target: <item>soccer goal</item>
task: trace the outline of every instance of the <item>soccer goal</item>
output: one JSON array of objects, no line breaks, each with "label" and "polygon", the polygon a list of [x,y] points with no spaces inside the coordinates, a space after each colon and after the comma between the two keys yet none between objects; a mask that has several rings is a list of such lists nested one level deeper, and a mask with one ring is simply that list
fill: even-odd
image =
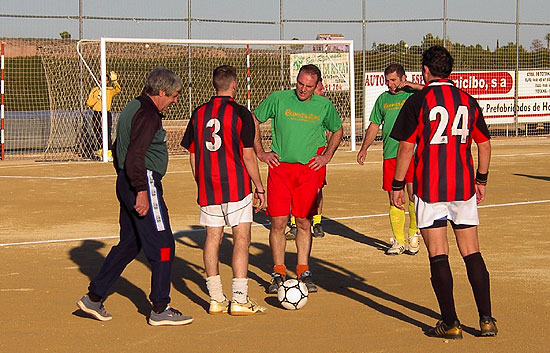
[{"label": "soccer goal", "polygon": [[[239,86],[236,101],[252,110],[273,91],[294,88],[299,67],[306,64],[316,64],[321,69],[326,96],[334,103],[344,123],[344,146],[355,149],[355,101],[354,49],[352,40],[335,40],[331,41],[315,40],[231,40],[102,38],[98,40],[82,40],[78,42],[76,51],[72,53],[58,53],[54,47],[41,54],[47,78],[51,109],[51,127],[45,158],[62,160],[79,159],[97,151],[85,151],[86,146],[99,146],[102,151],[101,159],[107,161],[107,103],[102,100],[102,141],[90,141],[98,138],[89,133],[93,111],[85,104],[90,90],[97,85],[101,90],[101,95],[105,98],[107,90],[107,75],[112,71],[116,72],[122,91],[113,98],[110,110],[113,118],[112,134],[114,139],[117,117],[128,101],[140,94],[148,73],[156,66],[164,66],[176,72],[183,79],[184,87],[177,104],[172,106],[165,115],[164,127],[167,132],[167,142],[170,154],[185,154],[179,143],[193,109],[207,101],[214,93],[211,81],[212,70],[217,66],[227,64],[237,68]],[[262,141],[267,145],[272,140],[268,124],[262,124]]]}]

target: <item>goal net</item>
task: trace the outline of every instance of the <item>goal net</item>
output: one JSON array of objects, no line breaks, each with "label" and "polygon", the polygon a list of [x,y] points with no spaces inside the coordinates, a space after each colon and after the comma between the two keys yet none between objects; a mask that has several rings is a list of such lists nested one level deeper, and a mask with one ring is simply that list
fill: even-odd
[{"label": "goal net", "polygon": [[[51,160],[107,159],[107,142],[108,124],[106,106],[102,106],[101,135],[93,134],[94,116],[86,102],[92,88],[99,87],[104,95],[109,88],[105,79],[110,72],[115,71],[122,91],[113,97],[110,111],[112,115],[112,138],[116,133],[116,122],[121,111],[130,100],[140,95],[147,75],[154,67],[163,66],[172,70],[180,76],[184,84],[177,104],[172,106],[165,114],[164,127],[167,132],[167,142],[170,154],[184,154],[184,150],[179,144],[192,111],[215,94],[211,80],[212,70],[219,65],[233,65],[237,70],[239,87],[235,101],[252,110],[273,91],[294,88],[299,67],[310,63],[318,65],[322,72],[326,95],[336,106],[344,125],[344,140],[342,145],[355,149],[355,109],[355,79],[353,65],[353,41],[346,40],[330,41],[310,41],[176,40],[104,38],[98,40],[81,40],[76,48],[58,47],[43,48],[41,54],[47,79],[51,116],[50,134],[44,159]],[[271,143],[270,124],[262,124],[261,131],[263,144],[267,146]],[[104,151],[99,156],[98,150]]]}]

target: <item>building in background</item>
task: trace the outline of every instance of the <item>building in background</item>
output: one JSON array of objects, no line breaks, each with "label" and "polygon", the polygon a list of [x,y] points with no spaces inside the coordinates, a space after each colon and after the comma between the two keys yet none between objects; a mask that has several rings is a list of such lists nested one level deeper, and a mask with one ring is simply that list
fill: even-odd
[{"label": "building in background", "polygon": [[[322,45],[313,45],[313,52],[327,52],[325,51],[334,52],[343,52],[348,50],[347,45],[343,44],[326,44]],[[316,40],[345,40],[344,35],[340,33],[322,33],[317,35]]]}]

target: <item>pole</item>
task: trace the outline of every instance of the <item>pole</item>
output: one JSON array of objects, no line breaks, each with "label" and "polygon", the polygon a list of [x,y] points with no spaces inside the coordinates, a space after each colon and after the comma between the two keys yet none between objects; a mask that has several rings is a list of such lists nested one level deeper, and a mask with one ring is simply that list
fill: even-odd
[{"label": "pole", "polygon": [[5,160],[5,147],[4,142],[5,144],[4,135],[4,117],[5,119],[4,112],[4,57],[5,43],[2,42],[0,45],[0,112],[1,138],[0,136],[1,142],[1,160]]},{"label": "pole", "polygon": [[444,0],[443,13],[443,46],[446,47],[447,29],[447,0]]},{"label": "pole", "polygon": [[[367,43],[366,39],[367,34],[366,29],[366,0],[363,0],[362,3],[362,62],[362,76],[361,87],[363,104],[362,105],[362,114],[361,112],[362,120],[361,129],[360,133],[363,134],[365,129],[364,130],[365,122],[367,118],[365,114],[366,110],[366,86],[365,82],[366,62],[366,43]],[[352,146],[355,146],[356,142],[357,141],[351,140]],[[363,139],[365,138],[364,134]]]},{"label": "pole", "polygon": [[79,0],[79,40],[82,40],[83,34],[83,16],[82,11],[82,0]]},{"label": "pole", "polygon": [[250,67],[250,46],[251,45],[247,44],[246,57],[247,55],[247,102],[248,110],[252,109],[251,108],[251,86]]},{"label": "pole", "polygon": [[107,90],[106,81],[107,83],[106,75],[107,71],[106,64],[106,43],[105,38],[101,38],[100,47],[101,50],[100,55],[101,79],[101,92],[102,100],[101,98],[102,114],[102,158],[103,162],[108,162],[108,138],[107,140],[108,133],[107,100]]},{"label": "pole", "polygon": [[[280,58],[280,65],[281,85],[281,90],[285,89],[284,88],[284,47],[282,44],[280,48],[281,53]],[[283,0],[280,0],[280,40],[284,40],[284,29],[283,10]]]},{"label": "pole", "polygon": [[[191,47],[189,43],[188,45],[188,94],[189,118],[190,118],[193,110],[192,107],[192,70],[191,63],[192,65],[191,59],[192,61],[191,54]],[[191,0],[188,0],[188,22],[187,35],[188,39],[191,39]]]},{"label": "pole", "polygon": [[[519,67],[519,0],[516,0],[516,59],[515,80],[514,107],[518,107],[518,89]],[[519,133],[519,122],[517,109],[514,109],[515,131],[515,136],[517,137]],[[527,123],[525,126],[525,133],[527,136]]]}]

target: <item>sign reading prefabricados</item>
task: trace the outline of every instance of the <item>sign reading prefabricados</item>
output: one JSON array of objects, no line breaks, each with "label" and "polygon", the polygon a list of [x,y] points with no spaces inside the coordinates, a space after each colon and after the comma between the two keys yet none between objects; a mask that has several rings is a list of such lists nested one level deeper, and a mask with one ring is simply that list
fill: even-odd
[{"label": "sign reading prefabricados", "polygon": [[[518,97],[517,104],[515,104],[515,75],[514,71],[453,72],[449,78],[454,82],[456,86],[476,98],[482,110],[488,124],[495,123],[513,123],[517,111],[518,122],[531,122],[550,121],[550,70],[531,70],[529,71],[520,71],[518,77]],[[365,116],[369,117],[377,97],[383,92],[387,90],[383,73],[379,72],[366,73],[364,83],[366,95],[365,104]],[[418,72],[409,72],[406,79],[414,83],[424,84],[422,74]]]}]

